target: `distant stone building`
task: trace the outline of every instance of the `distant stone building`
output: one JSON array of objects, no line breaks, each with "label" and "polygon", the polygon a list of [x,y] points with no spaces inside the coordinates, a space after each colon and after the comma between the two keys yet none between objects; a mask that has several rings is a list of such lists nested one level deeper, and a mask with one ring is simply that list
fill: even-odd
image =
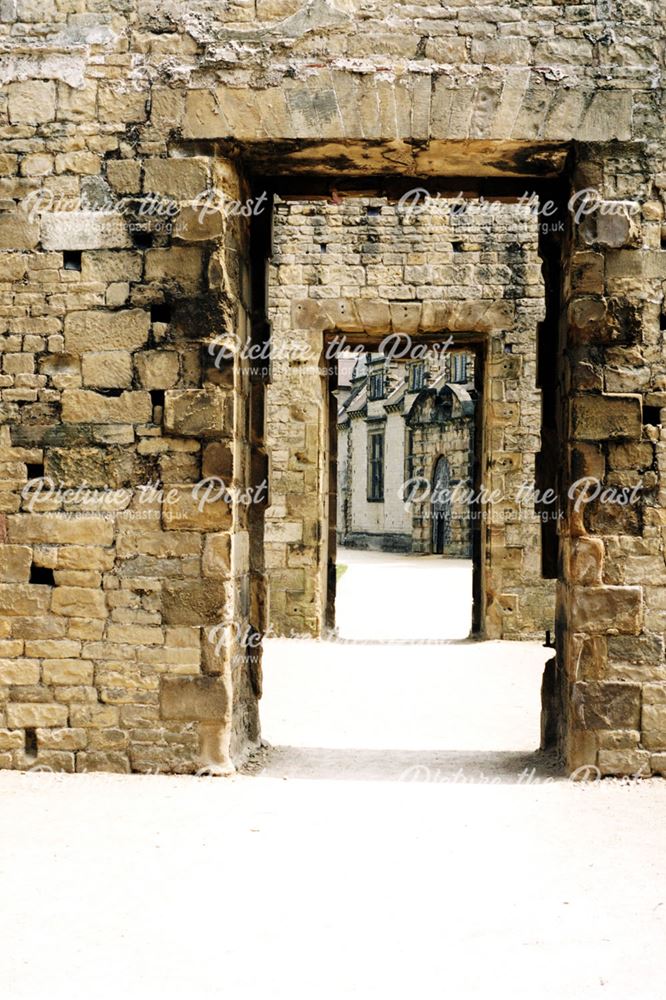
[{"label": "distant stone building", "polygon": [[426,359],[410,363],[388,362],[382,354],[368,354],[358,359],[349,377],[349,364],[340,365],[339,378],[337,526],[338,543],[344,546],[406,552],[429,553],[465,558],[471,558],[471,507],[455,497],[463,485],[472,486],[474,443],[474,356],[465,351],[428,355]]}]

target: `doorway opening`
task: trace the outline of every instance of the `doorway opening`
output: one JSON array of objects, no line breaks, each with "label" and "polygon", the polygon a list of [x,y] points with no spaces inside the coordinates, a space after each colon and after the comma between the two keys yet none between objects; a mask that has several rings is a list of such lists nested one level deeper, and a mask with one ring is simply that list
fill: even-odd
[{"label": "doorway opening", "polygon": [[451,475],[449,464],[445,456],[441,455],[437,458],[432,477],[433,490],[430,502],[430,506],[432,524],[431,535],[432,553],[439,555],[444,555],[446,546],[450,544],[451,538],[452,505],[450,497]]},{"label": "doorway opening", "polygon": [[[490,212],[484,199],[459,201],[439,199],[416,215],[389,198],[288,196],[276,198],[270,247],[269,298],[271,380],[267,390],[267,444],[271,465],[271,506],[266,513],[265,550],[270,592],[270,621],[277,634],[307,633],[316,636],[335,628],[337,512],[337,426],[330,416],[337,408],[330,372],[343,348],[362,348],[374,355],[388,338],[419,347],[447,342],[451,354],[473,348],[476,419],[471,480],[497,499],[477,513],[472,500],[473,633],[482,638],[541,639],[553,628],[555,582],[543,572],[543,520],[539,520],[534,493],[558,466],[553,458],[554,434],[540,434],[546,414],[553,412],[552,394],[541,387],[556,368],[543,363],[542,340],[551,343],[559,314],[554,296],[545,297],[538,216],[525,204],[503,203]],[[371,450],[367,481],[361,480],[361,490],[379,490],[382,442],[379,422],[373,435],[367,427]],[[419,555],[429,554],[432,543],[432,513],[427,502],[422,509]],[[450,407],[465,406],[454,379],[466,376],[448,373]],[[368,372],[366,397],[382,386],[382,371]],[[437,454],[429,454],[419,474],[430,481]],[[416,361],[404,353],[391,360]],[[363,502],[377,505],[369,491]]]},{"label": "doorway opening", "polygon": [[482,441],[478,423],[482,409],[482,355],[470,337],[466,341],[448,336],[405,349],[411,338],[399,335],[340,354],[329,385],[329,417],[335,448],[331,448],[329,481],[336,494],[329,497],[329,516],[336,515],[327,535],[336,548],[327,555],[331,565],[329,629],[340,638],[437,641],[466,639],[480,620],[479,608],[474,613],[474,575],[480,573],[479,475],[482,464],[476,453]]},{"label": "doorway opening", "polygon": [[[538,745],[541,676],[548,653],[541,645],[554,616],[554,582],[542,576],[541,527],[532,498],[520,499],[521,487],[534,485],[541,444],[542,396],[536,355],[546,313],[538,221],[526,206],[508,204],[488,217],[481,201],[455,211],[442,199],[435,209],[407,217],[390,197],[291,196],[275,197],[268,284],[271,360],[266,419],[271,470],[271,506],[266,513],[265,549],[272,635],[266,646],[265,734],[271,742],[296,742],[299,747],[446,748],[455,751],[533,749]],[[397,340],[420,351],[398,355],[386,347]],[[428,370],[429,353],[449,366]],[[452,572],[447,584],[440,577],[447,562]],[[465,447],[459,437],[463,424],[468,428]],[[402,455],[392,460],[398,436]],[[415,492],[399,492],[411,480]]]}]

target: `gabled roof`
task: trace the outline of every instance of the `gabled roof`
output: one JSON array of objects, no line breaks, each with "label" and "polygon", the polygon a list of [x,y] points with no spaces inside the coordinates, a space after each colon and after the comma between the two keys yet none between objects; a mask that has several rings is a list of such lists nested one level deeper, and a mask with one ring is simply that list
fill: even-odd
[{"label": "gabled roof", "polygon": [[352,383],[358,379],[366,377],[368,368],[367,358],[367,354],[361,354],[356,361],[355,365],[354,365],[351,377]]},{"label": "gabled roof", "polygon": [[407,391],[407,383],[404,379],[389,395],[385,401],[385,409],[389,409],[396,410],[401,406]]},{"label": "gabled roof", "polygon": [[474,415],[475,402],[473,394],[474,388],[473,383],[459,383],[447,382],[445,375],[440,375],[431,385],[424,388],[417,394],[406,412],[406,416],[413,414],[426,399],[435,396],[437,402],[442,402],[446,395],[452,396],[459,404],[459,416],[465,417]]},{"label": "gabled roof", "polygon": [[356,392],[349,402],[345,407],[345,412],[352,414],[356,414],[365,409],[367,404],[367,389],[365,383],[360,389],[360,391]]}]

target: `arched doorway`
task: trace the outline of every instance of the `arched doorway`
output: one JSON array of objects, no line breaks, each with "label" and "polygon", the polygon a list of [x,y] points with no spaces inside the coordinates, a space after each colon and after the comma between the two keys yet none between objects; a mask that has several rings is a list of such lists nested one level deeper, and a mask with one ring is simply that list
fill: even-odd
[{"label": "arched doorway", "polygon": [[442,554],[451,537],[450,469],[447,460],[441,455],[435,464],[432,480],[431,505],[432,541],[432,554]]}]

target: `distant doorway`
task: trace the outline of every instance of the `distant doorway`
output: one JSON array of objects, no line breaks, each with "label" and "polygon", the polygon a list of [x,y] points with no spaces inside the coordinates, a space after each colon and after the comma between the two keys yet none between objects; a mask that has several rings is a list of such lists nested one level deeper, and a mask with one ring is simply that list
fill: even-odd
[{"label": "distant doorway", "polygon": [[432,553],[442,555],[445,548],[451,537],[450,469],[445,456],[440,456],[435,465],[433,476],[431,500],[432,546]]}]

